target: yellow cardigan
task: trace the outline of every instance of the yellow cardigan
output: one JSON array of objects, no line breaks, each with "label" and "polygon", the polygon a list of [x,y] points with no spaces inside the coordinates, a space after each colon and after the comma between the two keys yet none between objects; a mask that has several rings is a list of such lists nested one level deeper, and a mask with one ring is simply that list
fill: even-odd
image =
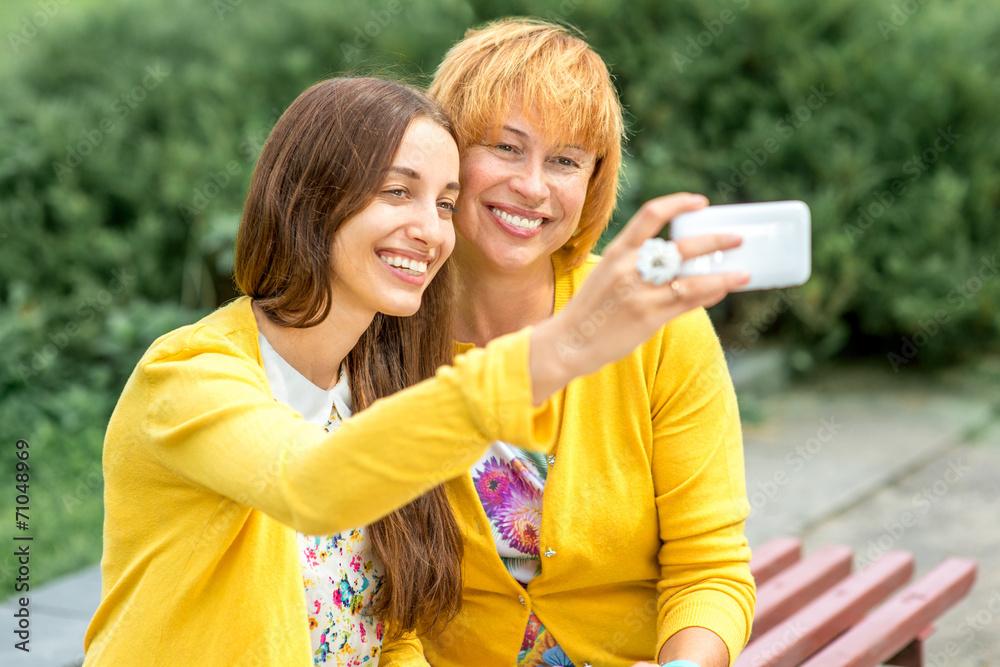
[{"label": "yellow cardigan", "polygon": [[311,666],[312,655],[295,532],[330,534],[369,523],[442,482],[468,470],[494,439],[506,439],[543,451],[551,439],[551,408],[533,409],[528,363],[528,331],[505,337],[480,354],[462,356],[431,379],[373,404],[329,434],[273,399],[261,363],[256,325],[248,298],[240,298],[195,324],[162,336],[147,350],[127,383],[109,424],[104,448],[105,512],[102,599],[85,636],[86,665]]},{"label": "yellow cardigan", "polygon": [[[687,626],[706,626],[726,641],[732,662],[749,638],[756,594],[749,568],[750,551],[742,529],[750,508],[746,497],[741,432],[734,391],[718,339],[704,309],[677,318],[629,356],[571,384],[554,398],[556,442],[545,488],[540,540],[542,572],[524,590],[508,573],[499,559],[489,523],[467,471],[446,486],[465,534],[464,602],[462,610],[440,636],[422,637],[426,660],[435,667],[514,666],[532,608],[576,666],[625,667],[639,661],[652,661],[669,636]],[[594,257],[576,271],[568,272],[556,256],[556,311],[564,306],[599,259]],[[424,664],[420,658],[388,664]]]}]

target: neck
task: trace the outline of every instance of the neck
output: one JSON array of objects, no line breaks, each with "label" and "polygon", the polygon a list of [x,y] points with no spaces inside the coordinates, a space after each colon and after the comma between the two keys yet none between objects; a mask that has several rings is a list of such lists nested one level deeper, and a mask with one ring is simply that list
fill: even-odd
[{"label": "neck", "polygon": [[554,313],[555,277],[551,261],[546,261],[534,266],[508,271],[485,265],[462,253],[456,252],[453,259],[456,263],[459,286],[453,337],[460,342],[470,342],[481,348],[493,339],[539,323]]},{"label": "neck", "polygon": [[341,364],[372,321],[374,313],[349,312],[342,308],[338,308],[335,303],[329,314],[321,323],[313,327],[303,328],[285,327],[272,322],[254,302],[253,309],[258,328],[275,351],[301,375],[320,388],[329,389],[338,383]]}]

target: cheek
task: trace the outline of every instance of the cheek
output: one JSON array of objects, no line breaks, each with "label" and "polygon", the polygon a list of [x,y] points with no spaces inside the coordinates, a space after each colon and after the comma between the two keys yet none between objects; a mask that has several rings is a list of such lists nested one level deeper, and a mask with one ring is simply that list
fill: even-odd
[{"label": "cheek", "polygon": [[474,205],[474,201],[486,190],[504,179],[503,163],[482,150],[468,151],[461,161],[459,172],[462,191],[460,198],[470,205]]},{"label": "cheek", "polygon": [[450,237],[453,244],[456,233],[457,234],[466,238],[470,237],[477,220],[476,204],[472,198],[461,195],[457,204],[457,209],[453,217]]},{"label": "cheek", "polygon": [[456,224],[452,224],[445,227],[444,240],[441,247],[442,256],[445,260],[450,256],[454,249],[456,242]]},{"label": "cheek", "polygon": [[568,217],[572,219],[574,223],[578,223],[586,200],[589,182],[581,185],[577,184],[570,187],[565,190],[561,199],[564,209]]},{"label": "cheek", "polygon": [[585,202],[589,189],[592,184],[591,173],[582,173],[578,175],[578,179],[572,188],[573,196],[581,208]]}]

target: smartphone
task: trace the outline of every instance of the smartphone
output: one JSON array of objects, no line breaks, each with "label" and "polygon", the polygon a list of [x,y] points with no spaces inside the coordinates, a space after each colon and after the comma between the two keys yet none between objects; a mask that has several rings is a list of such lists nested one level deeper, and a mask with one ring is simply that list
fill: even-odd
[{"label": "smartphone", "polygon": [[808,207],[803,201],[778,201],[757,203],[710,206],[694,212],[679,215],[660,232],[661,237],[675,240],[699,235],[717,233],[731,233],[741,236],[743,241],[740,247],[690,259],[682,263],[678,276],[692,276],[743,270],[751,275],[750,282],[735,291],[763,290],[803,285],[811,275],[811,215]]}]

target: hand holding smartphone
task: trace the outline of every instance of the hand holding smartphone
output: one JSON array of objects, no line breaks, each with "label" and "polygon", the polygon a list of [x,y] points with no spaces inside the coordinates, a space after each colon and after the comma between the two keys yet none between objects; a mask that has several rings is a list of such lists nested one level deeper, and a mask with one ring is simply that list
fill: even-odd
[{"label": "hand holding smartphone", "polygon": [[678,276],[690,276],[739,271],[748,272],[751,277],[750,281],[735,291],[763,290],[795,286],[805,283],[811,274],[811,214],[807,205],[800,201],[780,201],[774,202],[710,206],[694,212],[679,215],[658,234],[664,239],[675,240],[706,234],[724,233],[737,235],[743,238],[742,246],[734,249],[696,257],[686,261],[681,266]]}]

